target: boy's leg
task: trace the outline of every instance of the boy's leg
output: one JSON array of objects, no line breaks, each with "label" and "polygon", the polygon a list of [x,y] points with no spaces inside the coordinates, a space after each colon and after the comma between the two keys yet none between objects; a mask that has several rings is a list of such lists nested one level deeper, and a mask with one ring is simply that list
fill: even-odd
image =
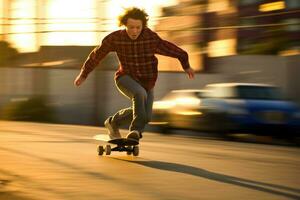
[{"label": "boy's leg", "polygon": [[123,124],[122,121],[126,122],[131,121],[131,123],[129,129],[131,131],[137,131],[140,133],[142,132],[147,122],[147,113],[146,111],[148,95],[145,89],[138,83],[130,77],[126,75],[124,75],[117,80],[116,84],[118,88],[121,93],[132,101],[132,108],[129,108],[118,111],[113,117],[113,121],[117,124]]},{"label": "boy's leg", "polygon": [[122,109],[115,113],[112,117],[112,121],[114,121],[116,125],[116,126],[120,127],[121,126],[130,124],[132,120],[133,111],[132,107],[130,107]]},{"label": "boy's leg", "polygon": [[[129,108],[125,108],[119,111],[113,116],[112,117],[112,121],[114,121],[116,122],[116,126],[119,127],[123,125],[127,125],[130,124],[133,118],[133,111],[132,107],[127,107]],[[152,111],[154,97],[153,92],[153,90],[151,90],[147,92],[147,96],[146,111],[146,124],[151,121]],[[142,132],[143,134],[144,130],[140,130],[140,137],[142,137]]]},{"label": "boy's leg", "polygon": [[[152,115],[152,110],[154,98],[153,89],[147,92],[146,112],[146,121],[145,125],[147,125],[149,121],[150,123]],[[141,130],[140,134],[140,138],[142,138],[142,133],[144,132],[144,128],[143,130]]]},{"label": "boy's leg", "polygon": [[121,138],[121,134],[120,134],[118,126],[114,123],[113,124],[112,118],[111,116],[105,120],[104,125],[108,130],[109,131],[109,135],[110,139],[116,139]]},{"label": "boy's leg", "polygon": [[147,119],[146,121],[147,123],[151,121],[152,114],[152,110],[154,98],[154,94],[153,89],[147,92],[147,98],[146,111]]}]

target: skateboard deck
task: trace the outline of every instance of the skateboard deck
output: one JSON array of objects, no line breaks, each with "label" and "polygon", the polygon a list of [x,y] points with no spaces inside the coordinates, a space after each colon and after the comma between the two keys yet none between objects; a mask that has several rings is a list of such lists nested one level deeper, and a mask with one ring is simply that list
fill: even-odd
[{"label": "skateboard deck", "polygon": [[135,140],[125,138],[111,139],[108,136],[98,135],[94,137],[96,140],[100,140],[117,146],[113,147],[110,147],[112,146],[108,144],[103,146],[101,145],[98,146],[98,155],[102,155],[105,153],[106,155],[110,155],[112,151],[117,151],[121,152],[125,151],[127,152],[127,156],[128,155],[134,154],[132,155],[137,156],[139,155],[139,145],[138,147],[139,142]]},{"label": "skateboard deck", "polygon": [[118,139],[114,139],[106,141],[109,143],[118,145],[123,146],[138,145],[139,143],[138,141],[130,139],[124,138],[120,138]]}]

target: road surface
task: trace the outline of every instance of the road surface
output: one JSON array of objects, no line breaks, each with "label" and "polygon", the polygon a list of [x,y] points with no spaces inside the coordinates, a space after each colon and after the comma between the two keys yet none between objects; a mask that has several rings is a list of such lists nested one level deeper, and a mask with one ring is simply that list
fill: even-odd
[{"label": "road surface", "polygon": [[[126,199],[161,200],[238,199],[251,200],[256,199],[267,200],[300,199],[300,149],[295,147],[233,142],[178,135],[161,135],[153,133],[145,133],[140,145],[140,157],[127,156],[125,152],[114,152],[109,156],[98,156],[96,151],[99,141],[92,139],[96,135],[105,134],[105,129],[96,127],[0,121],[0,200],[89,200],[98,199],[117,200]],[[127,134],[123,130],[121,134]]]}]

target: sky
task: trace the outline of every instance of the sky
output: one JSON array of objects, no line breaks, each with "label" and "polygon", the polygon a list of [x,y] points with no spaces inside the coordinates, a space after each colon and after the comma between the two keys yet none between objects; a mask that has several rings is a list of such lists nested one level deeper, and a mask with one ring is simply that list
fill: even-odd
[{"label": "sky", "polygon": [[[155,23],[155,18],[159,16],[161,7],[175,4],[177,0],[88,0],[47,0],[37,4],[42,1],[32,0],[13,0],[9,10],[4,4],[4,0],[0,0],[0,6],[1,26],[0,30],[3,37],[11,43],[13,47],[17,48],[21,52],[28,52],[37,51],[40,45],[97,45],[103,37],[111,30],[118,28],[117,18],[122,12],[123,8],[135,6],[145,9],[150,16],[149,26],[152,27]],[[4,20],[3,18],[8,10],[10,11],[10,16],[14,20]],[[40,34],[33,33],[37,31],[45,31]],[[3,24],[12,24],[5,28]],[[5,35],[2,34],[8,32],[11,34]],[[42,20],[36,20],[36,18],[42,18]],[[94,32],[95,29],[99,32]]]}]

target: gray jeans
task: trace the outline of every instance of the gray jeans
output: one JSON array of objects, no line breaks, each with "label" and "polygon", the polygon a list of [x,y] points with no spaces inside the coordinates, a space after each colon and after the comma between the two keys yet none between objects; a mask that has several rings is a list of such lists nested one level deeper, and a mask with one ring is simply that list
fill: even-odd
[{"label": "gray jeans", "polygon": [[125,97],[129,98],[132,102],[132,106],[127,108],[122,109],[115,113],[112,118],[112,122],[119,127],[123,125],[129,125],[129,131],[136,130],[142,133],[144,130],[146,124],[150,121],[152,113],[152,108],[154,96],[153,94],[153,90],[147,91],[137,82],[128,75],[125,75],[116,80],[116,85],[118,89]]}]

